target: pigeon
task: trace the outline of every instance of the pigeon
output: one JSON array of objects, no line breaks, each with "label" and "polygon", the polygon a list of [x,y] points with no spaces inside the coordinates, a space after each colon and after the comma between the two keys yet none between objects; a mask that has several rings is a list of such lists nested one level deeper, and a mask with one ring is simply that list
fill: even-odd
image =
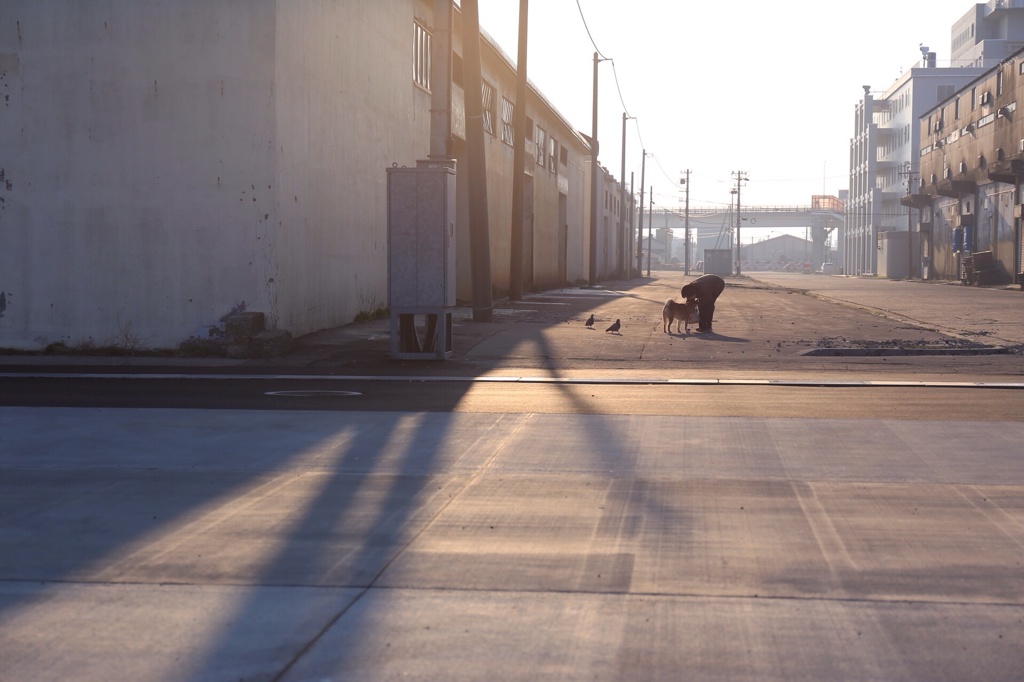
[{"label": "pigeon", "polygon": [[595,317],[592,313],[586,322],[586,327],[589,328],[593,328],[593,325],[595,321]]},{"label": "pigeon", "polygon": [[615,319],[617,320],[605,331],[610,332],[618,333],[621,327],[621,323],[619,319]]}]

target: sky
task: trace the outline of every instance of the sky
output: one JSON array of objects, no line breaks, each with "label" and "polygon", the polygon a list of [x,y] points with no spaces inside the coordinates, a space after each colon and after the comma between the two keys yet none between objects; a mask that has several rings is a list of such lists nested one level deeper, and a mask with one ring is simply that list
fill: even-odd
[{"label": "sky", "polygon": [[[848,185],[850,139],[854,129],[854,108],[868,84],[880,96],[905,71],[921,63],[921,43],[936,53],[937,66],[949,66],[951,26],[975,5],[965,0],[859,0],[850,3],[821,0],[731,0],[724,2],[677,0],[535,0],[529,3],[527,72],[529,80],[576,129],[589,135],[592,127],[593,53],[613,60],[598,65],[599,160],[618,179],[621,173],[622,115],[628,113],[626,132],[626,183],[633,173],[635,192],[639,192],[642,150],[647,150],[645,185],[653,187],[655,208],[682,206],[681,170],[690,169],[690,207],[728,207],[734,171],[745,172],[741,195],[743,206],[808,206],[814,194],[836,194]],[[481,26],[515,63],[518,53],[518,0],[478,0]]]}]

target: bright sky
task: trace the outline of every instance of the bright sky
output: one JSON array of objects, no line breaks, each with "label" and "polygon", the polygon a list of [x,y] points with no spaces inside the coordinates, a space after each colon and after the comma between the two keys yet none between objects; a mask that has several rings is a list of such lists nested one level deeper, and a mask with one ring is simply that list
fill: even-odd
[{"label": "bright sky", "polygon": [[[744,171],[749,180],[742,188],[743,206],[807,206],[813,194],[835,194],[848,186],[849,142],[854,126],[854,106],[862,98],[864,84],[880,94],[906,70],[920,63],[922,43],[936,53],[938,66],[949,66],[951,26],[975,5],[965,0],[863,0],[840,2],[821,0],[734,0],[723,2],[676,0],[535,0],[529,3],[528,78],[578,131],[591,134],[593,58],[594,49],[615,62],[599,64],[599,118],[600,161],[617,178],[621,175],[622,111],[637,118],[627,122],[625,180],[634,172],[635,191],[639,192],[642,148],[647,150],[646,184],[654,189],[655,207],[682,205],[681,170],[691,169],[690,207],[730,205],[731,171]],[[515,62],[518,57],[518,0],[478,0],[481,26]]]}]

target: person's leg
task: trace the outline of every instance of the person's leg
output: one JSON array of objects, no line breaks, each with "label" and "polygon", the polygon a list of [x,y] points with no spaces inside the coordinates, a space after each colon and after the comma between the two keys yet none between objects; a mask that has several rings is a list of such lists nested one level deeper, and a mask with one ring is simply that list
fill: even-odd
[{"label": "person's leg", "polygon": [[701,301],[699,304],[699,330],[703,330],[706,331],[711,329],[712,325],[715,306],[715,300],[713,299],[707,302]]}]

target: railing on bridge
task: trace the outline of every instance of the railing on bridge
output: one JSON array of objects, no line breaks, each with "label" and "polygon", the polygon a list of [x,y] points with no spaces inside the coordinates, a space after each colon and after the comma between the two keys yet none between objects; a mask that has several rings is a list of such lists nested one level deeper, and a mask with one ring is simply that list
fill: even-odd
[{"label": "railing on bridge", "polygon": [[[813,195],[811,206],[744,206],[741,210],[741,214],[776,213],[807,213],[824,212],[842,214],[844,210],[844,202],[837,197],[829,195]],[[734,212],[735,208],[726,206],[721,208],[696,207],[690,208],[688,213],[692,216],[710,215]],[[681,208],[662,208],[660,211],[678,215],[682,215],[685,209]],[[653,211],[658,214],[658,208]]]}]

